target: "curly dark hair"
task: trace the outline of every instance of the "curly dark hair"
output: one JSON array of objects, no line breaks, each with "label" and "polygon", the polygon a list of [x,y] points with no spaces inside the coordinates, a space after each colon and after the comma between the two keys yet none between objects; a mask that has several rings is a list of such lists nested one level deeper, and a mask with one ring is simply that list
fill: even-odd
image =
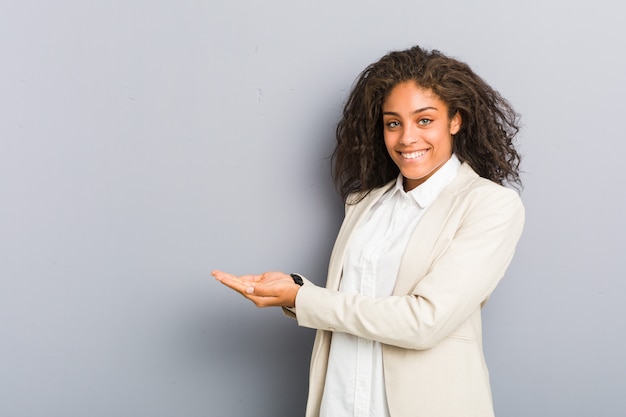
[{"label": "curly dark hair", "polygon": [[336,129],[337,145],[332,155],[334,183],[345,201],[351,193],[360,193],[363,198],[370,191],[387,183],[398,176],[399,170],[387,152],[383,135],[382,108],[392,89],[399,83],[413,81],[421,88],[429,89],[448,106],[450,119],[458,112],[461,116],[461,129],[454,135],[453,151],[461,162],[466,162],[481,176],[500,184],[507,183],[521,187],[519,172],[520,156],[515,148],[513,139],[519,130],[519,116],[502,96],[471,70],[467,64],[446,56],[436,50],[429,51],[416,46],[406,50],[391,52],[366,68],[357,79],[344,107],[343,116]]}]

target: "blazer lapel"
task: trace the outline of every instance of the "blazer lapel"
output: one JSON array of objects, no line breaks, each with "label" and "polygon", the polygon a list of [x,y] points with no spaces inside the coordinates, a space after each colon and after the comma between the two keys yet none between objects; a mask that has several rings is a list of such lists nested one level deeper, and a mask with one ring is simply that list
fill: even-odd
[{"label": "blazer lapel", "polygon": [[373,190],[360,202],[355,205],[349,206],[347,208],[345,217],[338,235],[330,258],[328,276],[326,287],[334,290],[338,290],[342,273],[345,255],[350,237],[363,218],[370,209],[389,188],[395,184],[395,180],[389,184]]},{"label": "blazer lapel", "polygon": [[459,197],[459,192],[467,187],[478,176],[465,162],[461,167],[457,176],[440,194],[426,211],[418,223],[407,244],[400,266],[395,286],[392,295],[405,295],[411,293],[419,281],[427,272],[432,260],[432,250]]}]

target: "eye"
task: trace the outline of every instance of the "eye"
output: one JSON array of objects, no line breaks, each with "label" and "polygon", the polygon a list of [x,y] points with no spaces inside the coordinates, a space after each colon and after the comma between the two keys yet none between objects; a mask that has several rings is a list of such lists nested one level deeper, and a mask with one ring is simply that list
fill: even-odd
[{"label": "eye", "polygon": [[390,121],[386,123],[386,127],[391,128],[395,128],[399,126],[400,124],[399,122],[395,121]]},{"label": "eye", "polygon": [[426,126],[430,124],[433,121],[431,120],[433,119],[423,118],[418,121],[418,125],[422,126]]}]

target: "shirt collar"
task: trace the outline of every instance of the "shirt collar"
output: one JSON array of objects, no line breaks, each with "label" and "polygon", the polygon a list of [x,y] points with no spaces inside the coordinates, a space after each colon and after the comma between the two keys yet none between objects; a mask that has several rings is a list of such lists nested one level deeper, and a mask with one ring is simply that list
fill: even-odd
[{"label": "shirt collar", "polygon": [[438,196],[443,189],[456,177],[461,164],[456,155],[452,154],[451,158],[426,181],[422,184],[407,193],[404,190],[403,184],[404,180],[402,174],[399,174],[394,185],[383,197],[381,203],[383,204],[390,200],[392,196],[398,195],[398,197],[410,197],[422,208],[427,208]]}]

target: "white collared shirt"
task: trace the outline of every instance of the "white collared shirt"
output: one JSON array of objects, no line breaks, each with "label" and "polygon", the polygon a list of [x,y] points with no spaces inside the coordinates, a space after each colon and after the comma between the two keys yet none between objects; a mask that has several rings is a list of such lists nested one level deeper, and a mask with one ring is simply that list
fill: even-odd
[{"label": "white collared shirt", "polygon": [[[385,193],[372,207],[355,231],[349,242],[344,263],[340,291],[375,298],[386,297],[392,294],[401,260],[410,237],[423,213],[458,173],[461,161],[453,154],[450,159],[425,182],[408,193],[404,191],[402,174],[398,176],[395,186]],[[345,333],[334,332],[332,338],[327,372],[321,406],[320,417],[389,417],[384,381],[381,343]]]}]

